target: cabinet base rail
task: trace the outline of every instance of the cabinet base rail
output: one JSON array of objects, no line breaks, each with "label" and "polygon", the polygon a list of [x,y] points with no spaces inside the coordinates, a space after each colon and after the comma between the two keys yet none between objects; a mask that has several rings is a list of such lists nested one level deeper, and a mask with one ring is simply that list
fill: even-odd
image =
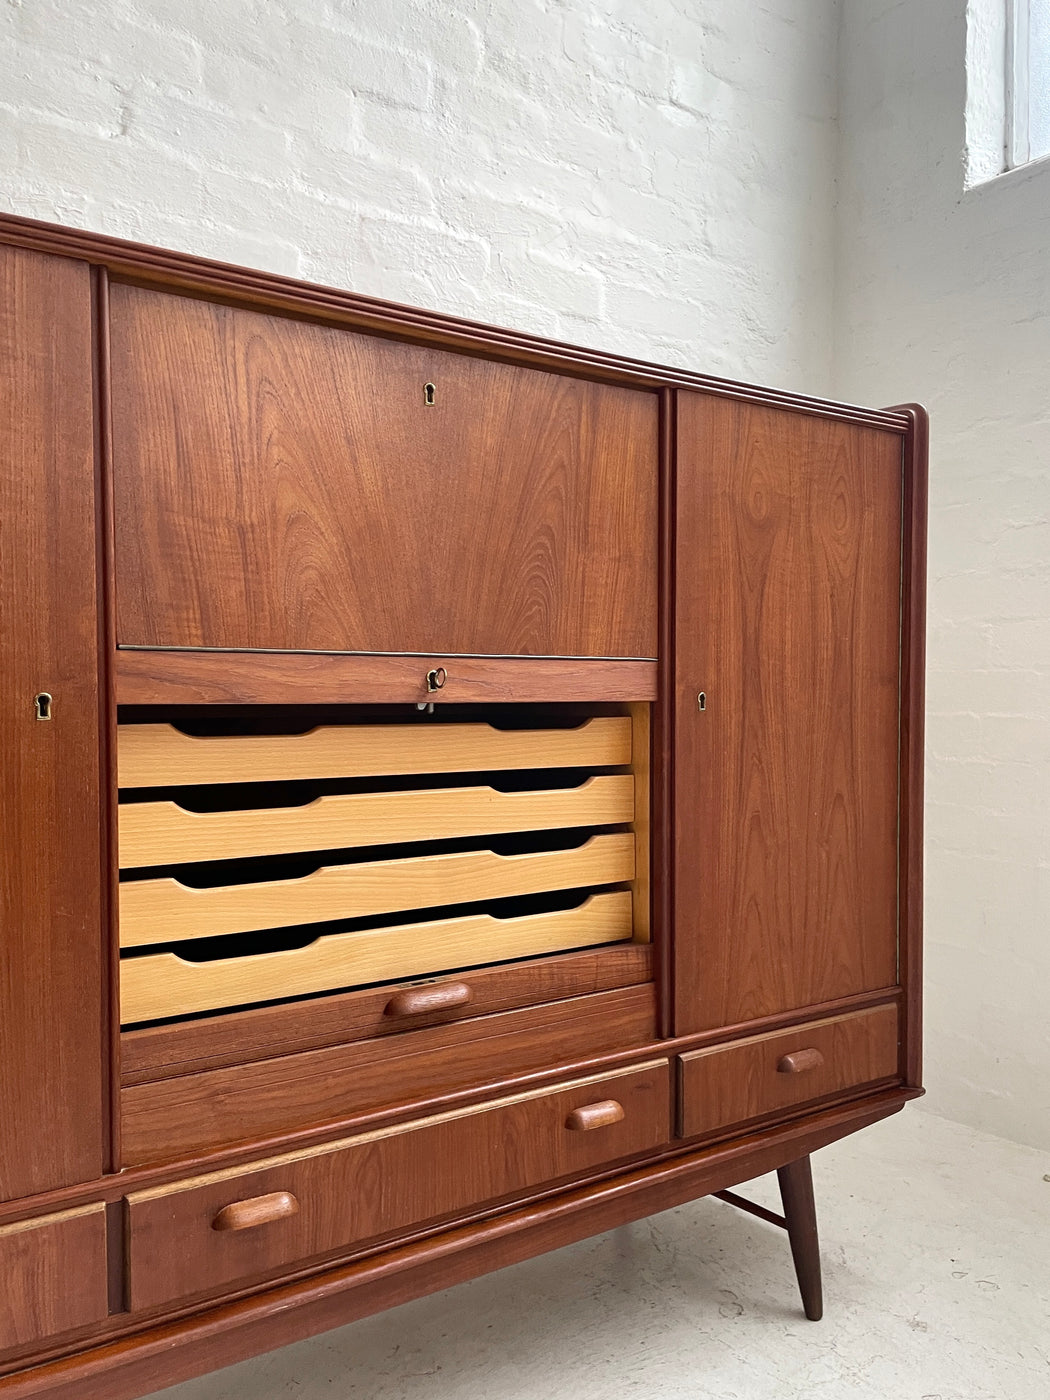
[{"label": "cabinet base rail", "polygon": [[[719,1192],[773,1170],[798,1165],[814,1151],[900,1110],[918,1091],[898,1088],[726,1143],[666,1159],[374,1253],[367,1257],[172,1320],[152,1323],[144,1330],[105,1340],[75,1355],[62,1357],[0,1378],[0,1400],[129,1400],[370,1315],[644,1217]],[[796,1207],[785,1205],[788,1219]]]}]

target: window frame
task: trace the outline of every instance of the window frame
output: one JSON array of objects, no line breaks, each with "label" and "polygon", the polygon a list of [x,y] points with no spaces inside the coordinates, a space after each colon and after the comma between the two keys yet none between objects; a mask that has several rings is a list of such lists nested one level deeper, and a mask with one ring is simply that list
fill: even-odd
[{"label": "window frame", "polygon": [[1007,171],[1020,168],[1036,160],[1050,157],[1050,150],[1032,154],[1030,92],[1031,74],[1030,27],[1030,0],[1006,0],[1006,42],[1005,105],[1006,127],[1004,147],[1004,164]]}]

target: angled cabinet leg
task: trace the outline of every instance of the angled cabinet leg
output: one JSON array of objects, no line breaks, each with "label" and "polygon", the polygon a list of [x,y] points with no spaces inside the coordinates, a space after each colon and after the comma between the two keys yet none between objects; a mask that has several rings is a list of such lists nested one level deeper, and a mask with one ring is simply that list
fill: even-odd
[{"label": "angled cabinet leg", "polygon": [[812,1321],[820,1321],[823,1311],[821,1269],[810,1157],[806,1156],[779,1169],[777,1173],[793,1260],[805,1314]]}]

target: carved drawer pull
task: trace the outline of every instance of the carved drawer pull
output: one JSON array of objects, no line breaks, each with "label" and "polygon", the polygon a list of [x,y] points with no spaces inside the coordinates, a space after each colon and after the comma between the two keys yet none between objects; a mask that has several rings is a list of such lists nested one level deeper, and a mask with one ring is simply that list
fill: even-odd
[{"label": "carved drawer pull", "polygon": [[814,1048],[808,1048],[786,1054],[778,1062],[776,1072],[786,1074],[801,1074],[819,1068],[824,1064],[824,1056],[820,1051]]},{"label": "carved drawer pull", "polygon": [[415,1016],[447,1010],[469,1004],[472,999],[472,989],[465,983],[455,982],[407,989],[395,994],[385,1008],[384,1014],[391,1017]]},{"label": "carved drawer pull", "polygon": [[299,1203],[296,1197],[287,1191],[281,1191],[233,1203],[221,1209],[212,1222],[212,1228],[217,1231],[234,1231],[254,1228],[293,1216],[299,1212]]},{"label": "carved drawer pull", "polygon": [[566,1128],[573,1131],[587,1131],[611,1125],[624,1120],[625,1112],[621,1104],[614,1100],[606,1100],[583,1106],[573,1110],[568,1116],[565,1123]]}]

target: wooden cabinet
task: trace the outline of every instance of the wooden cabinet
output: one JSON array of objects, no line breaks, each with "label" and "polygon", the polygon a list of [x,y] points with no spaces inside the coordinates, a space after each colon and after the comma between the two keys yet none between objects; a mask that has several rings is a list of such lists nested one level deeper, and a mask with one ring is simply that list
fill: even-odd
[{"label": "wooden cabinet", "polygon": [[655,393],[593,382],[137,287],[115,285],[111,297],[117,641],[133,645],[413,653],[652,657],[656,655],[656,506],[657,402]]},{"label": "wooden cabinet", "polygon": [[778,1169],[806,1315],[821,1311],[809,1154],[901,1108],[920,1087],[921,824],[925,417],[918,407],[870,410],[740,386],[0,214],[0,711],[7,745],[1,783],[0,1274],[0,1400],[128,1400],[219,1365]]}]

